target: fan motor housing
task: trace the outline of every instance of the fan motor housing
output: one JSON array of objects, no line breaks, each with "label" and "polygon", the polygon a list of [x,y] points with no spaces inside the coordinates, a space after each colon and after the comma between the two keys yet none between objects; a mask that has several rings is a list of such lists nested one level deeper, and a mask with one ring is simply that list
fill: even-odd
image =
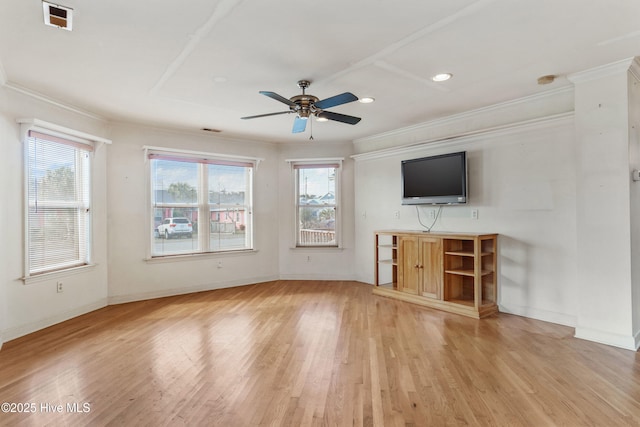
[{"label": "fan motor housing", "polygon": [[292,111],[297,113],[299,117],[304,118],[308,118],[312,113],[315,114],[316,112],[315,103],[320,99],[312,95],[303,94],[301,95],[297,95],[291,98],[290,97],[290,101],[296,104],[298,108],[290,107]]}]

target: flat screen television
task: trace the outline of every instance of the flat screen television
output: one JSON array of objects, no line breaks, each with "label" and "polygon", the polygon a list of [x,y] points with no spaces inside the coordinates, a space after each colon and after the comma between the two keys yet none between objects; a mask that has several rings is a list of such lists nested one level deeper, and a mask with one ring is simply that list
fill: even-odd
[{"label": "flat screen television", "polygon": [[466,151],[401,161],[402,191],[402,205],[433,204],[467,204],[467,172]]}]

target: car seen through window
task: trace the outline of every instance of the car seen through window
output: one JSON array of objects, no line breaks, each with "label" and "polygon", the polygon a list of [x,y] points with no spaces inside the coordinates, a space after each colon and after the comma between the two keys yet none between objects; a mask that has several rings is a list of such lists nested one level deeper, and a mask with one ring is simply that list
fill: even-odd
[{"label": "car seen through window", "polygon": [[167,239],[184,237],[191,238],[193,233],[193,229],[191,221],[187,218],[182,218],[179,217],[175,218],[165,218],[162,223],[157,227],[158,235],[159,237]]}]

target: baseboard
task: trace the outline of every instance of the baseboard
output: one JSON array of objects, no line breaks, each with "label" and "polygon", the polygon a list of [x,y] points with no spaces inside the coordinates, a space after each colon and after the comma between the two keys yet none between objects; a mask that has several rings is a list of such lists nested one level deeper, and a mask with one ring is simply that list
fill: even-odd
[{"label": "baseboard", "polygon": [[359,281],[355,275],[349,275],[345,277],[344,275],[318,274],[281,274],[279,278],[282,280],[298,280],[307,281],[311,280],[320,281]]},{"label": "baseboard", "polygon": [[1,344],[3,339],[6,342],[29,334],[79,316],[105,307],[107,304],[107,299],[102,299],[91,304],[75,308],[74,309],[27,324],[6,329],[0,333],[2,337]]},{"label": "baseboard", "polygon": [[355,281],[355,278],[333,277],[329,277],[326,275],[318,275],[314,276],[306,275],[282,275],[278,276],[267,276],[255,278],[249,280],[237,281],[217,282],[213,284],[209,284],[185,288],[175,288],[164,290],[150,292],[122,295],[109,297],[108,304],[113,305],[146,300],[187,294],[196,292],[200,292],[254,284],[278,280],[311,280],[342,281]]},{"label": "baseboard", "polygon": [[264,276],[250,279],[249,280],[217,282],[213,283],[181,288],[174,288],[149,292],[112,296],[108,298],[108,304],[113,305],[146,300],[194,293],[247,285],[271,281],[280,279],[278,276]]},{"label": "baseboard", "polygon": [[499,312],[512,314],[534,319],[571,327],[575,327],[577,323],[577,317],[572,315],[537,309],[526,306],[520,306],[509,304],[499,304]]},{"label": "baseboard", "polygon": [[639,343],[640,334],[636,333],[634,336],[630,335],[622,335],[588,328],[576,327],[574,336],[577,338],[617,347],[633,351],[636,351],[640,348]]}]

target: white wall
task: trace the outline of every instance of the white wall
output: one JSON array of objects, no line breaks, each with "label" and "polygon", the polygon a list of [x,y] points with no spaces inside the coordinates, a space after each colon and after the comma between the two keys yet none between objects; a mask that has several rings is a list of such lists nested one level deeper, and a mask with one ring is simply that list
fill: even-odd
[{"label": "white wall", "polygon": [[[0,217],[4,223],[0,259],[0,336],[6,341],[103,306],[107,304],[106,201],[106,145],[94,152],[92,189],[93,195],[93,242],[95,267],[72,274],[66,273],[44,276],[38,280],[33,280],[26,284],[20,278],[24,276],[23,207],[23,146],[20,136],[17,118],[36,118],[97,136],[106,136],[106,122],[88,114],[64,108],[5,87],[0,87],[0,143],[3,154],[0,158],[0,176],[2,184]],[[56,283],[60,279],[64,284],[64,293],[56,293]]]},{"label": "white wall", "polygon": [[575,74],[571,78],[575,85],[576,138],[578,143],[577,160],[577,190],[576,221],[578,233],[577,248],[578,277],[580,284],[578,321],[575,336],[635,350],[632,309],[632,270],[631,187],[629,141],[629,81],[628,72],[630,60]]},{"label": "white wall", "polygon": [[[580,290],[576,275],[575,180],[575,155],[576,145],[572,114],[566,114],[544,119],[439,142],[420,144],[356,155],[355,179],[356,259],[357,279],[369,283],[373,282],[373,232],[380,229],[421,229],[415,206],[402,206],[400,199],[400,160],[457,151],[467,151],[468,157],[470,202],[465,206],[444,206],[440,218],[435,224],[433,231],[467,231],[499,233],[499,304],[502,311],[567,325],[575,325],[577,310],[576,293]],[[434,207],[419,207],[423,223],[430,225],[429,213]],[[549,110],[556,109],[558,100],[551,96]],[[471,219],[471,209],[478,209],[479,219]],[[461,120],[473,120],[470,115]]]},{"label": "white wall", "polygon": [[[640,329],[640,181],[631,183],[630,199],[631,210],[630,214],[631,222],[631,235],[632,239],[631,256],[632,276],[633,290],[632,288],[633,326],[633,331],[636,335]],[[629,73],[629,79],[628,83],[629,91],[629,174],[634,170],[640,170],[640,62],[636,59],[632,69],[633,73]],[[636,341],[638,341],[637,334]]]},{"label": "white wall", "polygon": [[[280,277],[284,279],[345,280],[352,280],[356,277],[353,260],[355,252],[353,163],[351,158],[353,147],[348,141],[341,144],[324,144],[320,141],[308,141],[304,140],[299,143],[282,145],[279,150],[278,161],[280,197],[279,202],[280,210],[279,267]],[[290,164],[285,160],[296,159],[316,159],[319,158],[343,158],[341,177],[339,214],[342,222],[342,247],[338,249],[334,248],[295,248],[294,229],[295,214],[294,205],[294,180]]]},{"label": "white wall", "polygon": [[[110,148],[108,157],[109,301],[115,303],[261,282],[278,279],[278,241],[279,237],[278,174],[279,167],[276,149],[270,144],[225,139],[207,134],[180,132],[116,123],[112,130],[113,144]],[[146,259],[150,242],[148,174],[143,149],[145,145],[187,150],[262,158],[255,172],[254,197],[254,209],[255,251],[247,253],[211,254],[151,261]]]}]

